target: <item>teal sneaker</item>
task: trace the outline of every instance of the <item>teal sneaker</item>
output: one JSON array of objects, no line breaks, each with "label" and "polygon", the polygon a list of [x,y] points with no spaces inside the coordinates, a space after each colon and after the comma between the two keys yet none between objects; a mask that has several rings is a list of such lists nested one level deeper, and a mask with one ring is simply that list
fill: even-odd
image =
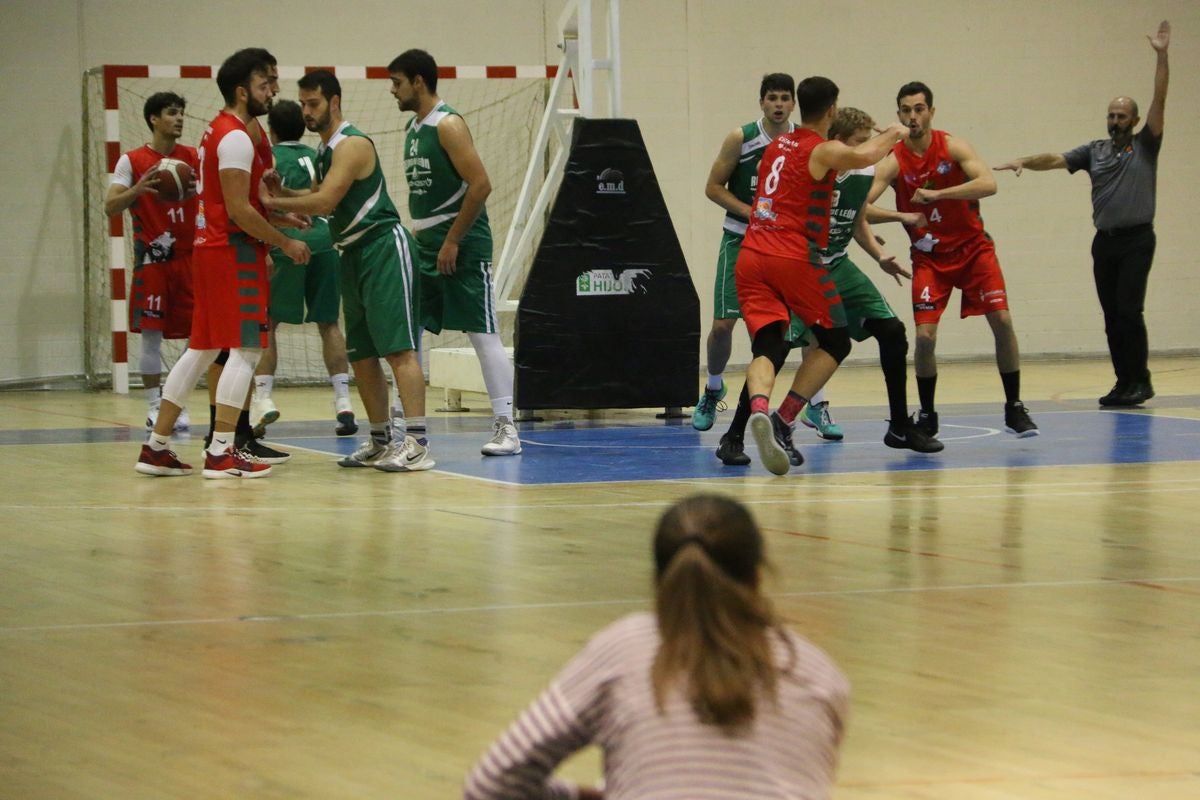
[{"label": "teal sneaker", "polygon": [[830,416],[828,400],[815,404],[808,404],[801,413],[799,419],[806,426],[814,429],[820,438],[833,441],[840,441],[845,437],[840,427]]},{"label": "teal sneaker", "polygon": [[726,406],[722,401],[727,393],[727,388],[723,378],[719,390],[711,390],[706,388],[700,397],[694,409],[692,420],[693,428],[699,431],[707,431],[714,426],[716,412],[726,410]]}]

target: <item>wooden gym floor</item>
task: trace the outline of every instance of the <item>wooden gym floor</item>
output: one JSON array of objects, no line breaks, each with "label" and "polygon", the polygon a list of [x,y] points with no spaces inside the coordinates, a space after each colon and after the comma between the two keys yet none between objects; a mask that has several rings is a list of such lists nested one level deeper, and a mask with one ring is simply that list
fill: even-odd
[{"label": "wooden gym floor", "polygon": [[[449,798],[480,752],[598,627],[650,602],[650,528],[667,503],[700,489],[730,493],[752,505],[767,535],[775,602],[792,625],[834,655],[854,682],[854,700],[837,793],[840,800],[1182,799],[1200,792],[1200,358],[1162,358],[1152,364],[1158,396],[1143,410],[1098,413],[1094,400],[1111,385],[1107,364],[1087,361],[1027,363],[1024,396],[1045,435],[1024,441],[999,433],[1000,383],[988,364],[943,364],[938,392],[947,453],[913,462],[882,446],[882,381],[876,367],[850,367],[836,375],[828,391],[849,438],[839,445],[796,433],[810,464],[780,479],[755,466],[731,473],[709,454],[731,413],[703,437],[642,412],[560,415],[522,429],[529,444],[508,474],[488,475],[476,450],[488,435],[488,414],[428,414],[439,470],[409,476],[334,467],[327,389],[278,389],[280,443],[296,445],[293,461],[262,482],[144,478],[131,470],[142,436],[142,398],[65,391],[0,393],[0,510],[0,798]],[[565,765],[568,776],[594,782],[600,761],[589,751]],[[566,482],[538,478],[538,460],[551,459]],[[195,464],[203,429],[176,449]],[[679,477],[669,467],[680,458],[695,465]]]}]

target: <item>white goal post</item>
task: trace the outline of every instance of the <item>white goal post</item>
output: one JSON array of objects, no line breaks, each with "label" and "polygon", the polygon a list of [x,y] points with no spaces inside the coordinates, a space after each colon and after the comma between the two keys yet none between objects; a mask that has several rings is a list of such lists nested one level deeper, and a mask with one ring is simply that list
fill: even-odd
[{"label": "white goal post", "polygon": [[[187,99],[183,144],[196,145],[206,125],[223,106],[214,78],[216,66],[107,65],[87,70],[83,78],[84,112],[85,281],[85,369],[89,385],[125,393],[138,376],[129,370],[130,352],[136,357],[140,337],[126,330],[133,247],[128,214],[105,218],[102,201],[120,154],[144,144],[151,137],[141,114],[144,101],[155,92],[172,91]],[[520,282],[532,257],[528,249],[519,259],[500,259],[508,242],[519,193],[538,193],[561,144],[549,139],[535,152],[539,124],[547,107],[571,104],[566,80],[555,81],[559,68],[553,65],[499,66],[439,66],[438,94],[465,117],[494,189],[486,204],[495,239],[498,275],[510,274],[505,286]],[[332,66],[342,85],[344,116],[374,139],[391,193],[407,223],[407,188],[402,169],[403,129],[409,115],[400,113],[389,91],[387,67]],[[282,383],[320,383],[328,379],[321,356],[321,341],[314,325],[283,325],[278,328],[279,362],[277,380]],[[296,99],[295,80],[317,67],[280,67],[281,98]],[[536,214],[521,220],[521,230],[532,236],[539,234],[544,215]],[[165,371],[182,350],[181,341],[164,346]],[[316,134],[306,134],[305,140],[316,146]]]}]

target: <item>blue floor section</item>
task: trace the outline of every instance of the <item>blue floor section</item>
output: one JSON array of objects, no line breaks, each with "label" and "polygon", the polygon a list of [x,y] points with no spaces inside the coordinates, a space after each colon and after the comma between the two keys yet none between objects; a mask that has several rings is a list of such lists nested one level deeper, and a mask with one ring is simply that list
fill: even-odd
[{"label": "blue floor section", "polygon": [[[1034,413],[1042,435],[1020,440],[1003,430],[998,415],[942,415],[940,438],[947,446],[941,454],[925,455],[887,448],[881,443],[886,424],[881,421],[841,421],[846,440],[825,443],[804,427],[794,437],[807,462],[790,473],[793,478],[803,475],[1003,467],[1125,464],[1176,461],[1200,461],[1200,420],[1113,411],[1082,410]],[[438,471],[517,485],[708,478],[770,477],[760,463],[752,439],[746,446],[753,463],[748,467],[725,467],[713,454],[727,420],[705,433],[694,431],[686,421],[640,425],[595,422],[522,423],[523,454],[513,457],[482,457],[478,449],[490,436],[489,420],[478,418],[434,422],[431,445]],[[328,453],[332,460],[352,451],[363,436],[338,438],[326,422],[280,423],[271,428],[270,444]],[[0,445],[129,442],[131,447],[144,439],[143,431],[131,428],[88,428],[0,432]],[[176,448],[185,453],[202,446],[198,436]]]}]

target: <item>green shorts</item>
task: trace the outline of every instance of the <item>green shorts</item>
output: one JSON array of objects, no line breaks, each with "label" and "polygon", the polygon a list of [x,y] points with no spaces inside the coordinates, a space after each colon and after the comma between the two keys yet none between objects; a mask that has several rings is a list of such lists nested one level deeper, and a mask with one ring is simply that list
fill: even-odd
[{"label": "green shorts", "polygon": [[440,227],[415,233],[417,257],[421,275],[420,286],[421,293],[420,302],[422,326],[436,335],[444,329],[468,332],[495,333],[499,330],[495,305],[496,301],[492,277],[493,244],[490,235],[469,235],[460,243],[455,272],[451,275],[442,275],[437,268],[437,257],[444,238],[444,230]]},{"label": "green shorts", "polygon": [[402,226],[398,225],[387,232],[341,252],[339,275],[343,306],[346,345],[350,362],[379,357],[407,350],[417,349],[420,339],[419,320],[419,273],[414,267],[412,238]]},{"label": "green shorts", "polygon": [[735,267],[744,236],[723,231],[718,254],[714,292],[714,319],[741,319],[735,279]]},{"label": "green shorts", "polygon": [[338,254],[336,250],[328,250],[313,254],[308,265],[297,265],[277,250],[272,250],[273,270],[270,281],[270,296],[269,313],[272,321],[293,324],[300,324],[308,322],[323,323],[335,323],[339,317],[340,296],[338,285]]},{"label": "green shorts", "polygon": [[[864,327],[867,320],[896,318],[896,314],[873,283],[845,254],[827,266],[841,297],[847,320],[848,332],[855,341],[864,341],[872,336]],[[802,344],[815,343],[808,328],[802,328],[797,341]],[[793,330],[797,321],[793,320]]]}]

